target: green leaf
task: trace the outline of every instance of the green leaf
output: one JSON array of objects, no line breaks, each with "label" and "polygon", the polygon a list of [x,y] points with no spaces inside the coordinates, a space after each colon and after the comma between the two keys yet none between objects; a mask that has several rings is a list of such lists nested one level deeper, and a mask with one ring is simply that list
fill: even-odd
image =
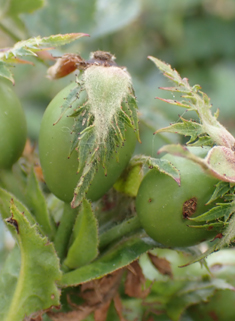
[{"label": "green leaf", "polygon": [[219,241],[216,242],[211,246],[203,253],[201,253],[197,255],[191,260],[187,263],[183,265],[179,266],[180,267],[185,267],[197,262],[199,262],[203,263],[206,257],[208,256],[217,250],[218,250],[218,244],[221,242]]},{"label": "green leaf", "polygon": [[55,232],[55,227],[52,223],[47,207],[46,199],[45,198],[40,187],[39,182],[38,183],[33,167],[28,177],[28,178],[26,190],[27,198],[27,205],[28,205],[31,212],[35,217],[38,223],[45,234],[46,235],[50,237],[48,238],[52,238]]},{"label": "green leaf", "polygon": [[234,241],[235,235],[235,215],[233,215],[229,222],[229,224],[226,229],[227,230],[223,231],[223,237],[219,242],[217,248],[218,249],[220,249],[226,246],[230,245],[231,241]]},{"label": "green leaf", "polygon": [[213,228],[214,229],[218,231],[218,235],[221,235],[221,233],[220,233],[224,227],[228,225],[228,223],[224,223],[223,221],[214,222],[214,221],[212,222],[203,224],[195,225],[190,225],[190,224],[189,222],[188,227],[191,227],[197,229],[204,229],[209,230]]},{"label": "green leaf", "polygon": [[119,269],[128,265],[139,257],[140,255],[157,246],[157,244],[151,239],[146,236],[146,234],[138,234],[124,240],[119,243],[114,247],[104,254],[94,262],[90,264],[70,272],[64,274],[60,282],[60,286],[65,287],[70,286],[74,286],[94,279],[99,278]]},{"label": "green leaf", "polygon": [[177,183],[180,187],[180,174],[179,170],[168,161],[169,160],[156,158],[149,157],[142,155],[137,155],[133,157],[130,163],[130,166],[133,166],[138,164],[148,166],[149,169],[153,169],[154,168],[167,175],[173,178]]},{"label": "green leaf", "polygon": [[3,66],[0,66],[0,72],[2,69],[2,76],[7,78],[13,81],[10,70],[8,70],[7,64],[11,65],[19,63],[29,63],[29,62],[21,59],[18,57],[27,56],[32,56],[37,57],[36,52],[40,51],[44,49],[45,50],[51,49],[51,47],[61,46],[69,43],[75,40],[88,35],[83,33],[71,33],[69,34],[64,34],[54,35],[47,37],[41,38],[40,36],[17,42],[12,48],[6,49],[0,52],[0,62]]},{"label": "green leaf", "polygon": [[[230,194],[225,194],[224,197],[224,201],[229,202],[235,201],[235,196],[234,191]],[[231,193],[231,190],[230,191]]]},{"label": "green leaf", "polygon": [[181,315],[186,308],[191,305],[206,301],[219,289],[229,289],[233,290],[234,288],[222,279],[214,279],[214,280],[195,282],[189,282],[172,297],[166,306],[167,313],[169,317],[170,317],[172,321],[178,321]]},{"label": "green leaf", "polygon": [[89,35],[82,33],[69,33],[71,34],[58,35],[54,35],[47,37],[41,38],[40,36],[21,41],[16,43],[13,47],[2,52],[0,52],[0,59],[4,61],[12,63],[12,62],[16,63],[15,57],[27,55],[32,56],[36,56],[36,52],[40,51],[43,49],[49,49],[50,47],[61,46],[69,43],[80,38]]},{"label": "green leaf", "polygon": [[0,76],[9,80],[14,84],[14,80],[12,72],[8,68],[6,63],[2,61],[0,61]]},{"label": "green leaf", "polygon": [[180,117],[182,121],[183,122],[171,124],[170,126],[163,128],[160,129],[155,132],[155,134],[162,132],[168,132],[175,133],[186,136],[191,136],[190,140],[186,143],[190,143],[196,140],[199,136],[203,134],[203,129],[202,125],[192,121],[186,120],[181,117]]},{"label": "green leaf", "polygon": [[175,100],[169,99],[165,99],[157,97],[157,99],[158,99],[165,102],[170,104],[173,105],[174,105],[185,108],[188,110],[195,110],[197,109],[193,108],[193,106],[189,103],[181,101],[182,102]]},{"label": "green leaf", "polygon": [[[3,219],[6,219],[10,217],[11,215],[10,210],[10,206],[11,200],[14,200],[14,202],[16,206],[20,212],[24,213],[25,218],[29,221],[30,225],[35,225],[36,227],[36,221],[32,214],[30,212],[27,207],[20,202],[14,195],[5,190],[0,187],[0,212]],[[15,229],[10,229],[14,236],[16,236],[16,234]],[[37,226],[38,230],[43,234],[42,230],[41,230],[40,226]]]},{"label": "green leaf", "polygon": [[[187,78],[184,78],[182,79],[179,74],[175,69],[172,69],[171,65],[164,62],[159,59],[155,58],[156,57],[149,56],[148,59],[149,59],[154,62],[154,63],[160,71],[162,71],[164,75],[178,85],[177,89],[179,88],[180,90],[178,91],[182,92],[182,90],[188,94],[192,92],[192,89],[189,84]],[[198,90],[200,87],[195,88]],[[167,90],[170,90],[170,88],[167,88]],[[164,89],[163,86],[162,89]]]},{"label": "green leaf", "polygon": [[194,217],[188,218],[191,220],[197,222],[207,222],[216,220],[225,217],[225,221],[227,221],[232,214],[233,213],[235,212],[235,205],[232,201],[232,203],[224,204],[222,204],[219,206],[214,207],[205,213],[202,214],[202,215],[192,218]]},{"label": "green leaf", "polygon": [[[169,99],[165,99],[157,98],[163,101],[167,102],[171,104],[186,108],[189,110],[194,110],[200,118],[200,123],[202,124],[203,132],[209,135],[212,140],[215,144],[224,146],[232,150],[235,144],[235,138],[217,121],[218,113],[212,114],[210,109],[211,105],[209,97],[204,93],[200,90],[200,86],[198,85],[191,87],[188,82],[187,78],[182,78],[177,71],[172,69],[170,65],[154,57],[149,56],[149,59],[153,61],[158,68],[162,71],[164,75],[176,84],[177,90],[173,90],[173,92],[177,91],[182,92],[186,91],[186,95],[183,95],[182,98],[186,98],[187,100],[178,101]],[[165,89],[167,90],[171,90],[171,86]]]},{"label": "green leaf", "polygon": [[70,203],[64,203],[62,216],[60,220],[59,226],[56,232],[54,240],[54,244],[57,254],[61,261],[62,262],[66,255],[73,228],[77,215],[78,211],[75,209],[71,208],[71,207]]},{"label": "green leaf", "polygon": [[210,199],[207,203],[208,204],[212,203],[214,201],[219,198],[222,198],[225,194],[229,192],[230,188],[231,188],[229,183],[227,182],[220,181],[220,182],[216,184],[216,187],[214,192]]},{"label": "green leaf", "polygon": [[80,206],[78,214],[75,224],[73,232],[73,238],[74,240],[68,251],[68,254],[64,262],[64,266],[65,265],[72,269],[80,267],[86,265],[92,261],[97,257],[98,253],[98,224],[91,207],[91,205],[85,198]]},{"label": "green leaf", "polygon": [[180,86],[178,87],[160,87],[158,88],[166,91],[175,92],[187,94],[189,95],[191,92],[190,90],[186,88],[181,88]]},{"label": "green leaf", "polygon": [[11,0],[9,1],[7,13],[9,15],[17,15],[21,13],[31,13],[36,10],[44,6],[45,2],[45,0]]},{"label": "green leaf", "polygon": [[[60,292],[55,283],[61,279],[61,273],[59,269],[59,261],[56,255],[53,244],[49,242],[46,237],[42,237],[38,234],[36,225],[31,225],[23,213],[19,211],[12,200],[10,209],[11,217],[5,221],[15,229],[20,250],[21,256],[21,266],[19,276],[13,295],[7,298],[7,306],[0,310],[1,316],[1,320],[6,321],[22,321],[24,317],[59,304]],[[4,291],[3,287],[0,286],[0,291]]]},{"label": "green leaf", "polygon": [[235,170],[233,165],[235,161],[234,151],[227,147],[223,146],[215,146],[210,149],[205,159],[198,157],[189,151],[186,147],[179,144],[170,144],[162,147],[157,153],[166,152],[177,156],[186,158],[200,165],[205,172],[213,176],[222,181],[234,183],[235,181]]},{"label": "green leaf", "polygon": [[15,290],[20,271],[21,260],[20,253],[18,246],[15,246],[14,248],[9,254],[0,273],[0,319],[3,320],[3,317],[9,308],[11,301],[11,299],[14,295]]},{"label": "green leaf", "polygon": [[202,137],[198,137],[198,139],[193,143],[191,143],[191,146],[208,146],[213,147],[214,143],[212,139],[211,140],[210,136],[200,136]]}]

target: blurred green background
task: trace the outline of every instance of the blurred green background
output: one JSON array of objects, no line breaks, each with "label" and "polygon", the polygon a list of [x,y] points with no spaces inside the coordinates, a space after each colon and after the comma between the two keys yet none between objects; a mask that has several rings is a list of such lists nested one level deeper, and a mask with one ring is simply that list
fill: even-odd
[{"label": "blurred green background", "polygon": [[[154,131],[179,120],[179,115],[186,117],[195,117],[195,115],[188,115],[187,111],[156,100],[156,96],[172,98],[172,94],[159,90],[157,87],[171,85],[147,58],[148,55],[157,57],[169,63],[180,72],[183,77],[187,77],[191,85],[198,83],[202,86],[202,90],[210,96],[214,112],[218,107],[220,111],[219,120],[235,134],[235,113],[234,99],[235,75],[235,0],[86,0],[46,0],[8,0],[0,0],[0,47],[12,46],[16,41],[35,36],[48,36],[52,34],[75,32],[89,33],[90,37],[84,38],[51,53],[58,56],[65,52],[78,53],[87,60],[91,51],[101,50],[109,51],[115,55],[118,65],[126,66],[132,76],[139,106],[141,123],[140,124],[142,144],[137,146],[136,152],[148,155],[155,156],[160,146],[171,141],[176,142],[182,139],[176,135],[153,135]],[[74,79],[74,74],[60,80],[52,81],[46,78],[47,65],[37,62],[34,67],[27,65],[16,66],[13,70],[16,81],[15,89],[21,100],[27,115],[29,136],[32,140],[37,141],[41,118],[47,105],[57,92]]]},{"label": "blurred green background", "polygon": [[[146,57],[153,56],[161,59],[170,64],[180,72],[181,76],[188,78],[191,85],[198,83],[209,96],[213,105],[213,111],[220,110],[219,119],[235,136],[235,0],[65,0],[0,0],[0,48],[13,46],[15,42],[36,36],[47,36],[60,33],[81,32],[90,34],[90,37],[81,38],[69,45],[50,51],[56,56],[66,53],[77,53],[87,60],[91,51],[100,50],[109,51],[116,56],[117,63],[121,66],[126,66],[132,77],[138,101],[140,117],[140,127],[142,144],[137,145],[136,152],[156,157],[158,149],[165,143],[182,141],[182,137],[170,134],[158,135],[153,135],[154,131],[171,123],[179,121],[179,115],[188,118],[195,118],[196,114],[190,114],[184,109],[172,106],[155,99],[155,97],[175,98],[172,94],[159,90],[159,86],[172,86]],[[74,73],[63,79],[52,81],[46,78],[47,66],[39,61],[33,60],[35,65],[18,65],[12,68],[15,78],[15,90],[19,97],[26,112],[28,124],[28,134],[31,140],[37,142],[42,116],[50,100],[65,86],[75,79]],[[7,252],[15,245],[0,221],[0,268],[6,257]]]}]

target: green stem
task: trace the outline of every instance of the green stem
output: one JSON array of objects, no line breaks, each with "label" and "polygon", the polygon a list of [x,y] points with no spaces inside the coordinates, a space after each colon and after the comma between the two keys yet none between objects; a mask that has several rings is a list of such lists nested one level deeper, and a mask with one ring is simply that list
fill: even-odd
[{"label": "green stem", "polygon": [[134,217],[129,219],[117,225],[100,235],[99,246],[100,249],[106,246],[112,242],[131,232],[135,231],[140,228],[141,228],[141,225],[138,217],[136,216]]},{"label": "green stem", "polygon": [[57,254],[62,262],[66,255],[67,248],[68,246],[72,231],[78,211],[77,208],[71,208],[71,207],[70,203],[64,203],[64,206],[63,215],[61,219],[60,224],[56,233],[54,243]]}]

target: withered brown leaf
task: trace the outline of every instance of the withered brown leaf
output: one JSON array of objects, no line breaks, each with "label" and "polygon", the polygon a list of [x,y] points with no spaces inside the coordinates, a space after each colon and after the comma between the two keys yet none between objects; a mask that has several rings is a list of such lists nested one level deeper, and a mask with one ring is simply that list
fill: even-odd
[{"label": "withered brown leaf", "polygon": [[146,289],[144,288],[145,284],[145,278],[143,274],[142,270],[137,260],[133,262],[127,268],[128,270],[126,279],[125,284],[125,292],[128,296],[138,298],[146,298],[150,291],[150,289]]},{"label": "withered brown leaf", "polygon": [[80,305],[77,305],[71,302],[68,297],[68,301],[74,310],[66,313],[62,312],[54,313],[56,312],[49,312],[48,314],[53,321],[81,321],[85,319],[90,313],[94,312],[95,321],[105,321],[107,314],[108,309],[110,304],[112,300],[117,294],[122,277],[123,273],[123,268],[112,273],[107,275],[100,279],[93,280],[85,283],[81,285],[81,292],[80,296],[84,299],[84,303]]},{"label": "withered brown leaf", "polygon": [[94,315],[94,320],[97,321],[105,321],[107,317],[108,310],[111,302],[111,300],[108,301],[101,305],[101,307],[95,310]]},{"label": "withered brown leaf", "polygon": [[108,275],[107,275],[100,279],[98,279],[85,283],[81,285],[81,296],[86,302],[89,306],[98,305],[96,304],[104,303],[112,299],[116,294],[118,290],[121,280],[123,272],[123,271],[124,270],[120,269]]},{"label": "withered brown leaf", "polygon": [[173,278],[173,274],[171,269],[171,265],[169,261],[164,258],[161,258],[150,253],[148,253],[148,255],[152,263],[161,274],[166,275],[167,275],[171,278]]}]

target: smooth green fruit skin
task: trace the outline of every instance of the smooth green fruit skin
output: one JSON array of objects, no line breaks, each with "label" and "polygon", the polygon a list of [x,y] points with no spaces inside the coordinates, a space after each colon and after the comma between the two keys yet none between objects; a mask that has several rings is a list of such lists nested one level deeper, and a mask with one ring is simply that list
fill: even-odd
[{"label": "smooth green fruit skin", "polygon": [[[66,202],[71,202],[74,191],[81,174],[77,174],[78,164],[78,155],[76,151],[73,152],[70,158],[68,158],[72,135],[71,132],[74,121],[72,117],[66,117],[66,113],[56,125],[52,125],[59,119],[61,112],[60,108],[65,98],[74,86],[74,82],[57,94],[48,106],[44,114],[41,125],[39,137],[39,151],[40,161],[46,183],[51,192],[60,199]],[[88,191],[87,198],[92,201],[96,201],[101,197],[112,187],[127,165],[134,151],[136,143],[136,136],[133,129],[127,127],[126,136],[126,140],[124,146],[120,147],[118,153],[119,159],[118,163],[116,159],[117,154],[114,154],[114,157],[107,162],[107,175],[106,177],[102,167],[100,166]],[[67,114],[71,113],[70,109]]]},{"label": "smooth green fruit skin", "polygon": [[25,115],[18,98],[14,92],[11,88],[12,84],[9,83],[1,79],[0,84],[0,169],[6,169],[11,167],[18,159],[21,155],[23,151],[25,145],[27,134],[27,128]]},{"label": "smooth green fruit skin", "polygon": [[[183,217],[182,211],[184,202],[195,197],[197,201],[196,210],[192,217],[202,214],[211,208],[211,206],[204,206],[210,198],[218,181],[214,178],[206,175],[198,165],[184,158],[173,156],[167,153],[163,158],[167,159],[180,170],[181,180],[181,186],[179,186],[172,178],[165,174],[161,173],[155,169],[151,169],[146,175],[141,183],[136,200],[136,209],[141,223],[147,234],[156,241],[167,247],[179,247],[192,246],[212,238],[219,232],[212,229],[210,230],[188,227],[188,225],[195,225],[197,224]],[[205,156],[202,149],[202,156]]]}]

